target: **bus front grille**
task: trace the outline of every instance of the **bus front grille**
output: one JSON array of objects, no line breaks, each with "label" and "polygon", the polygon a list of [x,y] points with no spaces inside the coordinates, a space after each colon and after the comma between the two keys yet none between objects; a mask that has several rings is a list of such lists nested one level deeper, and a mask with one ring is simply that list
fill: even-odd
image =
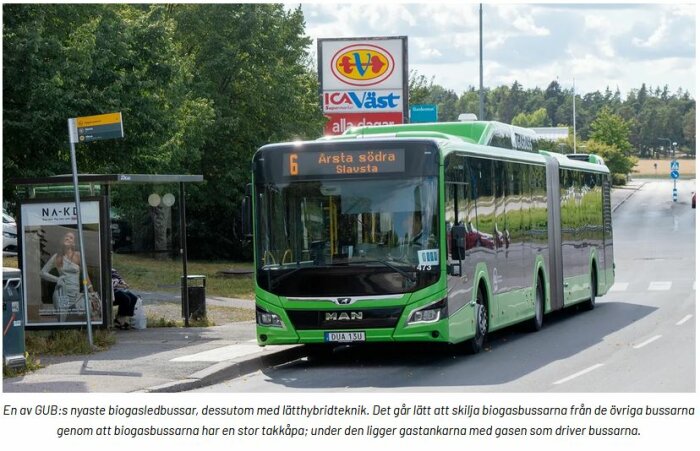
[{"label": "bus front grille", "polygon": [[396,325],[403,311],[403,307],[393,307],[391,308],[365,309],[343,310],[326,310],[322,311],[312,310],[288,310],[287,313],[295,329],[300,330],[307,330],[322,329],[326,330],[343,329],[361,329],[394,328]]}]

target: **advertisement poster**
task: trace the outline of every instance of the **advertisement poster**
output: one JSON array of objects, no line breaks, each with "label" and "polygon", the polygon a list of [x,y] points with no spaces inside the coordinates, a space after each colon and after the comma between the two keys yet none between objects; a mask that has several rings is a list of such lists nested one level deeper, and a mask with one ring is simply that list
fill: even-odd
[{"label": "advertisement poster", "polygon": [[92,325],[100,325],[103,321],[103,308],[101,286],[100,205],[98,201],[81,201],[85,257],[80,252],[77,219],[77,210],[73,201],[60,202],[26,203],[21,206],[22,244],[22,268],[26,321],[27,327],[38,326],[80,326],[86,324],[86,312],[84,291],[82,285],[81,262],[84,257],[88,273],[88,293],[90,301]]},{"label": "advertisement poster", "polygon": [[354,113],[346,113],[344,114],[326,114],[328,121],[324,128],[325,135],[339,135],[349,128],[354,127],[373,126],[403,124],[403,113],[382,113],[376,114]]},{"label": "advertisement poster", "polygon": [[405,123],[408,112],[407,36],[391,37],[318,39],[319,67],[319,79],[321,83],[321,102],[324,114],[328,119],[324,132],[328,135],[342,134],[348,127],[370,125],[391,125]]}]

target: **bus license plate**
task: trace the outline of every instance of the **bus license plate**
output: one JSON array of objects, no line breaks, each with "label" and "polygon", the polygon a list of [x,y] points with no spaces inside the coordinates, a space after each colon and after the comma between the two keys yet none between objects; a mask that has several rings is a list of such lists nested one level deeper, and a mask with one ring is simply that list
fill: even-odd
[{"label": "bus license plate", "polygon": [[363,331],[361,332],[324,332],[324,338],[325,342],[337,342],[341,343],[358,342],[365,342],[365,332]]}]

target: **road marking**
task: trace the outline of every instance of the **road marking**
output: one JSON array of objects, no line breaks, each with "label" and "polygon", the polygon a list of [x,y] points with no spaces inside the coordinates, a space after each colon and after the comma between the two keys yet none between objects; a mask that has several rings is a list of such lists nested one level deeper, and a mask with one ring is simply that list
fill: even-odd
[{"label": "road marking", "polygon": [[626,291],[629,285],[629,283],[623,282],[616,282],[609,290],[615,292]]},{"label": "road marking", "polygon": [[663,336],[661,335],[657,335],[643,342],[633,346],[634,349],[639,349],[661,338]]},{"label": "road marking", "polygon": [[690,319],[691,319],[693,315],[689,314],[682,319],[678,322],[675,324],[678,326],[682,325]]},{"label": "road marking", "polygon": [[651,281],[648,287],[648,291],[667,291],[671,289],[672,283],[671,281]]},{"label": "road marking", "polygon": [[595,370],[603,366],[604,365],[599,363],[592,366],[576,373],[572,375],[554,382],[554,385],[562,384],[583,375]]},{"label": "road marking", "polygon": [[220,362],[233,359],[258,352],[261,350],[257,345],[241,344],[236,344],[222,347],[198,353],[178,357],[170,360],[174,362]]}]

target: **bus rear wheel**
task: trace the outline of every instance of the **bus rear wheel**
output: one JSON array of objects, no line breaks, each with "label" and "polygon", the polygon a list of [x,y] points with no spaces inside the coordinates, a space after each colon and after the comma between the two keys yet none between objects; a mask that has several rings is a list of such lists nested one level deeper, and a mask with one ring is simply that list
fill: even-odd
[{"label": "bus rear wheel", "polygon": [[534,305],[535,315],[530,321],[528,325],[528,329],[532,332],[538,331],[542,328],[544,315],[544,289],[541,277],[537,277],[537,280],[535,290],[535,303]]},{"label": "bus rear wheel", "polygon": [[596,304],[597,290],[597,275],[594,269],[591,273],[591,294],[588,300],[584,302],[584,310],[590,310],[594,309]]},{"label": "bus rear wheel", "polygon": [[486,306],[485,297],[482,288],[478,290],[475,308],[476,324],[475,336],[469,340],[466,345],[468,354],[477,354],[483,349],[488,331],[488,310]]}]

